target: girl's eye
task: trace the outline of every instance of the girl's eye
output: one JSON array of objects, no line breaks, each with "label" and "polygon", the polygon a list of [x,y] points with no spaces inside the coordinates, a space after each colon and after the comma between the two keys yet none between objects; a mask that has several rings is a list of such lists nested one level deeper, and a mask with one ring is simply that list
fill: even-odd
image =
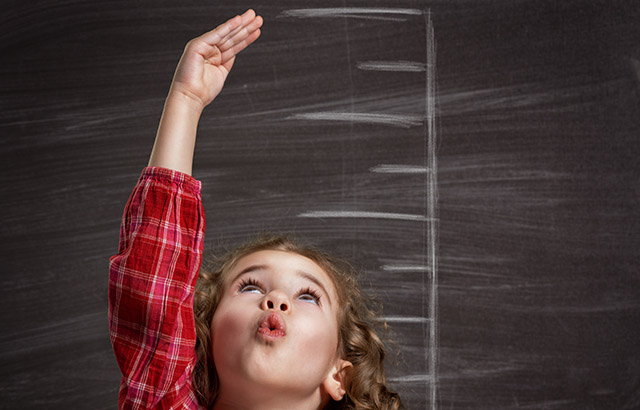
[{"label": "girl's eye", "polygon": [[253,279],[245,279],[240,282],[238,288],[238,293],[263,293],[263,289],[261,285],[257,280]]},{"label": "girl's eye", "polygon": [[307,302],[313,303],[317,305],[320,305],[320,301],[321,297],[320,296],[315,290],[309,288],[305,288],[298,292],[297,298],[300,300]]}]

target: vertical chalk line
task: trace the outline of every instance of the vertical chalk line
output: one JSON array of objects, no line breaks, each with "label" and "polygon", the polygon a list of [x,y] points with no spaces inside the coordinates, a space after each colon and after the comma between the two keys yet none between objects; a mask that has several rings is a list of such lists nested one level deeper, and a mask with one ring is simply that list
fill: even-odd
[{"label": "vertical chalk line", "polygon": [[[429,93],[429,72],[428,63],[429,59],[428,46],[429,41],[428,22],[428,17],[425,17],[426,46],[425,47],[426,58],[425,67],[425,104],[424,121],[423,162],[423,167],[428,170],[429,164],[429,159],[428,142],[429,134],[428,119],[429,111],[428,107]],[[422,264],[428,266],[428,243],[428,231],[429,225],[426,219],[429,212],[428,210],[429,182],[428,174],[425,174],[424,188],[423,193],[423,212],[425,219],[422,225]],[[431,365],[429,361],[430,344],[428,335],[434,324],[432,320],[428,327],[423,324],[424,358],[426,369],[430,382],[425,384],[425,408],[427,408],[427,403],[431,403],[431,410],[435,410],[431,402],[431,397],[430,393],[433,385],[433,380],[431,377]],[[422,317],[429,318],[426,305],[427,291],[426,283],[427,279],[423,271],[421,280],[422,310]],[[428,9],[425,9],[424,14],[428,13]]]},{"label": "vertical chalk line", "polygon": [[[426,117],[425,128],[425,168],[432,171],[425,174],[426,189],[425,194],[427,217],[423,225],[426,229],[423,235],[428,237],[428,249],[424,249],[427,253],[427,265],[430,269],[430,293],[429,316],[430,320],[429,333],[429,349],[425,351],[429,365],[429,377],[431,381],[428,400],[431,405],[431,410],[437,410],[438,368],[438,329],[437,292],[437,224],[437,169],[436,144],[435,109],[435,74],[436,51],[434,33],[430,9],[425,9],[426,39],[426,67],[425,74],[426,90],[425,113]],[[423,243],[425,247],[427,242],[425,239]]]},{"label": "vertical chalk line", "polygon": [[[351,58],[351,52],[348,17],[343,16],[342,20],[344,25],[346,51],[349,85],[349,91],[350,111],[353,112],[355,107],[354,100],[354,89],[353,72]],[[342,179],[341,183],[342,189],[342,201],[343,208],[345,202],[346,172],[345,172],[347,165],[347,155],[344,154],[346,150],[346,142],[341,138],[341,146],[343,155],[341,155],[342,160]],[[349,144],[348,144],[350,151],[354,145],[353,141],[354,127],[354,121],[350,119],[349,124]],[[354,203],[358,202],[357,201],[356,195],[355,191],[351,196]],[[355,246],[352,245],[352,258],[355,258]],[[347,1],[343,0],[343,6]]]},{"label": "vertical chalk line", "polygon": [[[429,59],[428,48],[429,37],[428,26],[428,20],[426,20],[425,33],[426,31],[426,47],[425,51],[426,55],[425,72],[425,121],[424,119],[425,135],[423,145],[423,164],[425,169],[429,168],[428,151],[428,139],[429,135],[428,118],[429,113],[428,106],[429,89],[428,80],[429,74],[428,63]],[[429,350],[431,347],[429,340],[428,333],[434,324],[432,320],[428,327],[423,324],[423,338],[425,347],[424,358],[426,365],[430,383],[425,384],[425,409],[427,403],[431,403],[431,397],[430,393],[433,385],[433,380],[431,377],[431,365],[429,361]],[[428,242],[428,223],[425,219],[422,226],[423,228],[422,248],[422,264],[427,266],[428,262],[427,240]],[[428,213],[429,177],[425,174],[423,201],[423,213],[426,219]],[[428,317],[426,305],[427,292],[426,277],[424,273],[422,275],[422,287],[421,291],[422,297],[422,316]],[[431,410],[435,410],[432,404],[431,405]]]}]

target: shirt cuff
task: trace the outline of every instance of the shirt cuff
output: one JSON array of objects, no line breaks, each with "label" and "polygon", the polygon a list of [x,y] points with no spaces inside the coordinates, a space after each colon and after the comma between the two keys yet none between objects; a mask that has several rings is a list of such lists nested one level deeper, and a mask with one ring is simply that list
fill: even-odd
[{"label": "shirt cuff", "polygon": [[140,178],[140,181],[151,179],[152,180],[171,184],[181,188],[185,191],[200,195],[201,189],[201,182],[190,175],[179,171],[160,167],[145,167],[142,171]]}]

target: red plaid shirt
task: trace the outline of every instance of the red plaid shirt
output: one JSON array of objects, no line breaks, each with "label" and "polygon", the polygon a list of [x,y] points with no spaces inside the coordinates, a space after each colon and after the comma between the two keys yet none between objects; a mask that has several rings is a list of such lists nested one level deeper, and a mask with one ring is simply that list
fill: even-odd
[{"label": "red plaid shirt", "polygon": [[126,204],[122,220],[118,253],[110,258],[109,305],[110,337],[122,376],[119,394],[119,409],[201,409],[194,394],[191,377],[195,362],[195,343],[196,339],[193,308],[194,287],[201,261],[205,224],[200,192],[200,182],[188,175],[164,168],[146,167]]}]

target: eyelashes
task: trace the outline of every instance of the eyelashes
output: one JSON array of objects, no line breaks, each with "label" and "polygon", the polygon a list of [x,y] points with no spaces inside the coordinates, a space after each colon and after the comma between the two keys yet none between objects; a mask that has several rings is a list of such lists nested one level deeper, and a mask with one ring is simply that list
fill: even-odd
[{"label": "eyelashes", "polygon": [[[237,293],[247,293],[253,292],[263,294],[265,293],[265,287],[262,283],[257,280],[253,278],[247,278],[241,280],[238,285],[237,289]],[[295,298],[306,302],[310,302],[315,304],[321,307],[321,296],[319,292],[314,289],[310,287],[302,287],[299,291],[295,293]]]},{"label": "eyelashes", "polygon": [[313,289],[309,287],[305,288],[304,288],[297,292],[296,297],[297,298],[301,300],[308,301],[310,301],[318,305],[321,305],[321,296],[318,292]]},{"label": "eyelashes", "polygon": [[252,278],[248,278],[250,279],[244,279],[240,281],[238,288],[238,293],[243,293],[249,291],[258,291],[259,293],[263,293],[262,288],[263,290],[263,285],[259,282]]}]

